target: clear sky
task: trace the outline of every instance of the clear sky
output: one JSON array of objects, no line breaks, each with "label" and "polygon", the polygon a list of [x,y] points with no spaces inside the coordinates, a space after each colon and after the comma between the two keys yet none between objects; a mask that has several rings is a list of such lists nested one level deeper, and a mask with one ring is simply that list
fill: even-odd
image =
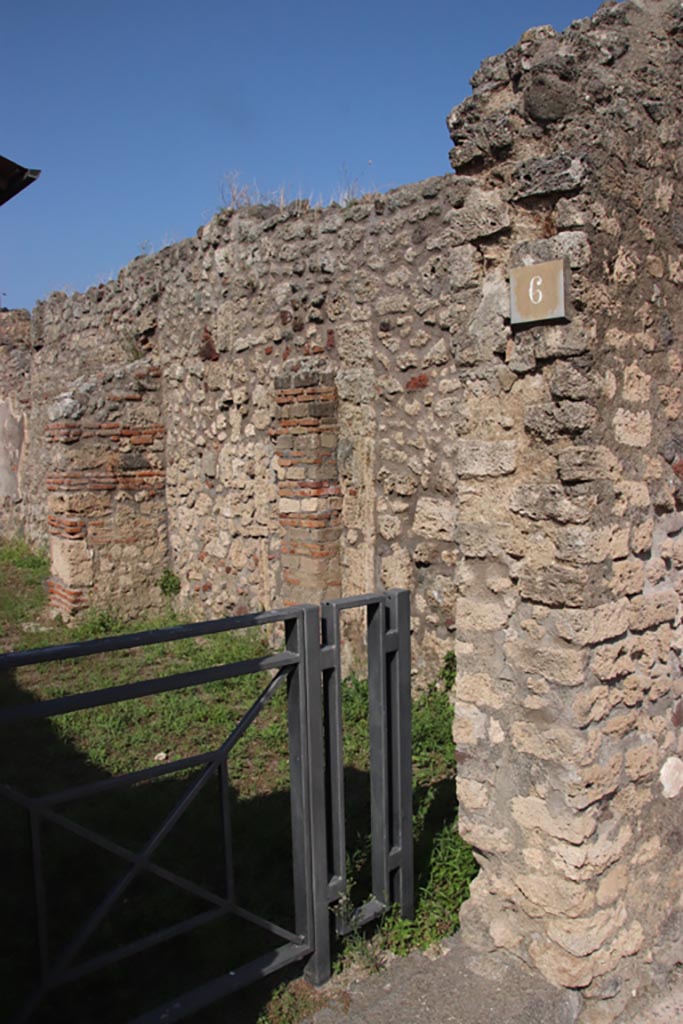
[{"label": "clear sky", "polygon": [[113,277],[133,257],[190,236],[218,210],[231,180],[269,194],[284,189],[288,198],[302,197],[326,204],[346,190],[379,191],[449,171],[446,114],[469,94],[469,79],[483,58],[507,50],[529,26],[551,23],[558,30],[596,10],[598,0],[350,0],[336,5],[303,0],[115,0],[34,0],[6,5],[0,24],[1,155],[42,171],[41,179],[0,208],[0,305],[28,308],[54,290],[82,290]]}]

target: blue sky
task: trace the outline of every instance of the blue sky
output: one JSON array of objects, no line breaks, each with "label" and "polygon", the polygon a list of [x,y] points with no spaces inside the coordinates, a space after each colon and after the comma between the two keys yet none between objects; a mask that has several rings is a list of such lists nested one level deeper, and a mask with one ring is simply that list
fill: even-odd
[{"label": "blue sky", "polygon": [[288,198],[304,197],[326,205],[346,188],[379,191],[449,171],[446,113],[470,93],[468,81],[482,59],[512,46],[529,26],[550,23],[557,29],[595,12],[598,0],[482,0],[448,3],[443,0],[349,0],[336,7],[304,0],[290,2],[206,0],[35,0],[7,5],[0,24],[0,94],[3,98],[0,154],[43,172],[40,180],[0,208],[0,305],[28,308],[54,290],[83,290],[113,276],[133,257],[191,235],[221,206],[225,177],[268,194],[285,189]]}]

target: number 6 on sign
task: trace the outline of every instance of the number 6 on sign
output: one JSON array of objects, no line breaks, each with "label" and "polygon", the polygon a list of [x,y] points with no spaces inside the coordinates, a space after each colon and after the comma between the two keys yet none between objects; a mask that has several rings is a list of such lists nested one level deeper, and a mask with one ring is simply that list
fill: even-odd
[{"label": "number 6 on sign", "polygon": [[510,319],[512,324],[517,324],[569,318],[567,296],[569,271],[564,259],[550,261],[510,269]]},{"label": "number 6 on sign", "polygon": [[542,288],[543,280],[541,276],[535,276],[531,278],[528,292],[531,303],[537,305],[541,303],[543,299],[543,295]]}]

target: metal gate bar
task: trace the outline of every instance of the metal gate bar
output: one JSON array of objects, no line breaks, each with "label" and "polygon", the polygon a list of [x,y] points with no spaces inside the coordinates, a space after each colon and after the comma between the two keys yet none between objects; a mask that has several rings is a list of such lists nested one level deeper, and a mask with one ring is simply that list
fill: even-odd
[{"label": "metal gate bar", "polygon": [[346,818],[345,814],[340,619],[342,611],[365,607],[368,669],[372,884],[373,896],[349,916],[337,918],[337,934],[345,934],[381,916],[392,903],[398,903],[405,918],[413,915],[412,782],[411,753],[410,646],[410,616],[409,591],[391,590],[385,593],[338,599],[322,603],[322,657],[326,715],[329,858],[327,894],[328,905],[348,898],[348,882],[346,868]]},{"label": "metal gate bar", "polygon": [[[226,995],[293,962],[308,957],[305,974],[315,985],[326,981],[331,973],[331,905],[347,894],[341,691],[340,614],[349,608],[367,608],[372,874],[373,897],[353,914],[349,929],[380,916],[393,901],[399,904],[405,917],[413,913],[413,889],[410,724],[410,619],[408,591],[395,591],[325,602],[320,608],[310,605],[34,650],[0,655],[0,671],[280,622],[285,627],[285,651],[259,658],[33,703],[20,704],[0,710],[0,725],[48,717],[261,671],[277,672],[219,749],[38,797],[29,797],[2,785],[0,795],[25,808],[30,818],[41,981],[14,1021],[27,1022],[46,994],[66,983],[228,913],[247,920],[286,941],[284,945],[135,1018],[134,1024],[173,1024]],[[251,912],[237,903],[232,862],[232,831],[228,801],[229,789],[228,754],[275,692],[283,684],[287,689],[293,872],[294,933]],[[53,954],[49,951],[42,832],[45,821],[58,825],[122,859],[124,872],[63,950]],[[63,816],[60,805],[187,769],[202,769],[141,851],[135,852]],[[176,924],[80,963],[74,960],[109,910],[142,872],[151,873],[204,900],[210,908]],[[221,896],[151,862],[154,851],[211,777],[218,776],[224,891]]]}]

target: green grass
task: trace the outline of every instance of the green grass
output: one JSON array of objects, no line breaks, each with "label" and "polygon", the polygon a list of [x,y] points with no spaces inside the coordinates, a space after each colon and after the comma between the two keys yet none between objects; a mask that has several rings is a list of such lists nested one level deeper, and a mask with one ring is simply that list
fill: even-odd
[{"label": "green grass", "polygon": [[45,602],[44,582],[49,571],[49,565],[46,555],[35,551],[20,538],[0,543],[0,643],[9,628],[26,619],[41,609]]},{"label": "green grass", "polygon": [[[267,677],[251,675],[29,723],[0,735],[3,779],[25,792],[37,794],[140,769],[219,747],[263,688]],[[373,933],[348,936],[338,951],[338,966],[362,960],[372,968],[387,951],[401,954],[427,946],[458,928],[458,911],[477,869],[470,850],[457,835],[451,691],[455,675],[455,663],[448,658],[440,677],[413,701],[414,826],[416,878],[415,920],[405,922],[394,907]],[[286,927],[293,927],[291,901],[291,843],[286,692],[282,686],[230,754],[231,813],[235,844],[235,871],[242,903]],[[79,983],[47,1006],[45,1019],[88,1020],[97,1015],[104,1024],[139,1011],[140,988],[135,979],[144,975],[147,1006],[159,1001],[183,989],[279,944],[240,920],[226,939],[225,924],[205,928],[131,964],[107,969],[97,981]],[[44,699],[256,657],[265,651],[264,638],[256,631],[239,631],[22,669],[0,681],[2,703]],[[91,610],[70,627],[45,617],[47,560],[20,542],[0,543],[0,650],[49,645],[174,624],[173,613],[153,622],[125,623],[107,610]],[[361,903],[369,896],[368,700],[366,680],[350,675],[342,689],[348,819],[347,837],[352,902]],[[56,947],[68,939],[72,925],[121,872],[121,862],[59,829],[47,825],[48,889],[54,895],[52,939]],[[186,771],[68,806],[70,818],[132,849],[139,849],[195,776]],[[155,862],[218,892],[222,883],[220,858],[210,853],[221,848],[217,785],[211,783],[155,855]],[[95,952],[196,912],[193,899],[147,875],[128,892],[119,913],[105,920],[97,937]],[[17,896],[22,882],[29,885],[29,852],[20,815],[0,803],[0,832],[11,838],[4,851],[10,863],[26,869],[8,899],[18,923],[0,938],[1,986],[11,994],[18,959],[27,964],[32,956],[32,920]],[[292,1024],[318,1005],[318,998],[302,981],[282,983],[261,1011],[258,1024]],[[89,1009],[91,1000],[110,990],[118,995],[111,1005]],[[201,1024],[223,1021],[225,1008],[201,1014]],[[245,1020],[256,1020],[252,996],[237,997],[251,1007]],[[78,862],[79,887],[65,885]]]}]

